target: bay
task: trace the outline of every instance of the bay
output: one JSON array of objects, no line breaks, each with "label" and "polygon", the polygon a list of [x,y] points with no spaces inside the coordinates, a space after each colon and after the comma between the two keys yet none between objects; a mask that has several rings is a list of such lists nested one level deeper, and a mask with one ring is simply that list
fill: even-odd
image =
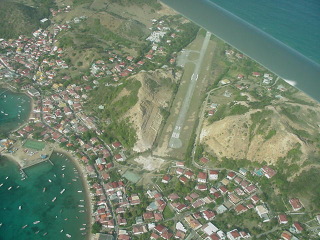
[{"label": "bay", "polygon": [[[41,163],[25,170],[28,177],[23,181],[17,166],[13,161],[0,157],[0,188],[0,221],[2,225],[0,228],[0,240],[28,239],[46,239],[50,240],[57,239],[70,239],[65,234],[71,234],[71,239],[86,240],[86,235],[82,235],[86,230],[81,231],[80,228],[87,228],[88,220],[87,212],[85,211],[87,202],[82,183],[79,174],[71,160],[64,155],[54,152],[50,159],[54,165],[48,162]],[[41,221],[37,224],[33,224],[37,221]],[[21,206],[21,211],[18,207]]]}]

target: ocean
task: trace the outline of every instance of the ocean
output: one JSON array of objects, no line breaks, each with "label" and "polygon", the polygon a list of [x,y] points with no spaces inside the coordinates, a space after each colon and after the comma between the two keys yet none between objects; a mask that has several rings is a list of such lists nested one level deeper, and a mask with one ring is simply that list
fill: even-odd
[{"label": "ocean", "polygon": [[0,133],[5,133],[17,128],[22,124],[28,119],[31,108],[31,99],[26,94],[20,93],[15,93],[7,89],[0,88]]},{"label": "ocean", "polygon": [[[319,24],[319,1],[315,0],[302,1],[298,0],[259,0],[160,0],[164,3],[199,25],[211,32],[218,37],[253,59],[277,75],[286,80],[293,82],[297,88],[303,91],[308,95],[318,101],[320,101],[320,66],[319,61],[320,57]],[[297,18],[293,23],[292,18]],[[296,31],[294,35],[290,33]],[[300,20],[300,24],[296,25]]]},{"label": "ocean", "polygon": [[[81,180],[71,160],[59,153],[54,153],[50,159],[54,165],[48,162],[44,162],[26,169],[27,178],[23,180],[16,163],[3,157],[0,157],[0,222],[2,225],[0,228],[0,239],[5,240],[28,239],[32,240],[41,239],[55,240],[70,239],[85,240],[86,236],[81,234],[86,232],[86,230],[79,230],[88,227],[88,218],[86,210],[86,198]],[[67,237],[66,234],[70,234],[71,238]],[[18,209],[21,205],[21,210]],[[52,200],[56,197],[55,201]]]},{"label": "ocean", "polygon": [[320,64],[320,0],[309,0],[305,1],[297,0],[210,0],[225,9],[231,12],[242,19],[250,23],[301,53],[308,58]]}]

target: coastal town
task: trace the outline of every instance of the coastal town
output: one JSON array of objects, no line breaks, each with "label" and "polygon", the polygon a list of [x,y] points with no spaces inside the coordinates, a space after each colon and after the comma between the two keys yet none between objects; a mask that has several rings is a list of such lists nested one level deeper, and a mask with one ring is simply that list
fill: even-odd
[{"label": "coastal town", "polygon": [[[103,58],[92,61],[87,72],[75,81],[67,74],[67,70],[76,71],[67,55],[67,50],[59,44],[59,37],[87,20],[87,16],[79,15],[70,21],[33,32],[32,37],[21,36],[17,39],[0,39],[0,80],[4,88],[14,92],[22,92],[30,96],[32,108],[29,118],[0,142],[0,153],[15,159],[19,150],[25,154],[32,153],[21,161],[20,167],[25,168],[48,160],[51,153],[55,151],[70,154],[88,185],[86,192],[90,200],[87,211],[90,216],[90,227],[86,236],[91,239],[123,239],[198,239],[208,240],[273,239],[293,240],[302,239],[316,239],[320,233],[320,215],[317,211],[311,212],[304,207],[304,199],[294,196],[281,199],[281,203],[274,204],[267,196],[261,186],[267,185],[280,175],[276,168],[266,162],[245,167],[229,167],[216,164],[208,152],[198,150],[197,146],[186,162],[176,159],[165,159],[166,164],[160,167],[147,170],[132,161],[136,154],[117,136],[109,136],[102,126],[111,124],[103,122],[87,110],[89,101],[95,89],[102,84],[113,89],[123,84],[129,77],[141,72],[162,68],[172,71],[176,64],[178,54],[173,46],[175,41],[181,41],[186,31],[179,27],[171,28],[166,18],[150,19],[151,33],[146,39],[149,45],[141,55],[135,56],[112,49],[105,50]],[[287,92],[290,85],[278,84],[278,78],[267,71],[256,70],[249,73],[236,72],[234,79],[227,78],[219,79],[217,87],[221,92],[220,96],[230,98],[235,88],[240,95],[234,106],[239,105],[238,110],[242,111],[246,107],[252,78],[275,99],[289,98]],[[204,104],[203,118],[207,120],[218,118],[223,104],[210,98],[211,88]],[[222,55],[230,62],[244,61],[247,57],[233,49],[225,49]],[[70,12],[72,7],[68,6],[57,10],[51,10],[52,16]],[[47,143],[48,149],[37,149],[32,147],[32,143]],[[97,110],[104,110],[105,105],[99,105]],[[106,142],[106,135],[111,140]],[[0,98],[7,93],[2,92]]]}]

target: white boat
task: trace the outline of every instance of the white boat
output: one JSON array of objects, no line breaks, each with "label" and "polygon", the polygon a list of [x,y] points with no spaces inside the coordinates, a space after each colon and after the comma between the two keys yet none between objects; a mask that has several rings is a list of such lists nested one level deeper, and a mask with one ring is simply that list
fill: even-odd
[{"label": "white boat", "polygon": [[47,191],[46,190],[45,186],[43,189],[43,192]]},{"label": "white boat", "polygon": [[80,201],[82,202],[85,201],[81,199]]},{"label": "white boat", "polygon": [[78,193],[82,193],[81,189],[80,191],[79,189]]},{"label": "white boat", "polygon": [[0,228],[3,224],[4,223],[0,223]]},{"label": "white boat", "polygon": [[60,190],[60,194],[63,194],[65,190],[64,188],[61,192]]},{"label": "white boat", "polygon": [[40,221],[37,221],[33,222],[33,224],[37,224],[41,222]]},{"label": "white boat", "polygon": [[8,175],[5,179],[7,180],[9,178]]},{"label": "white boat", "polygon": [[63,229],[59,232],[63,232],[64,230]]},{"label": "white boat", "polygon": [[84,205],[78,205],[78,207],[84,207]]},{"label": "white boat", "polygon": [[53,203],[56,199],[56,198],[55,196],[52,200]]},{"label": "white boat", "polygon": [[1,183],[0,186],[1,188],[3,185],[3,183]]},{"label": "white boat", "polygon": [[21,204],[19,207],[19,210],[23,209],[22,208]]},{"label": "white boat", "polygon": [[78,211],[81,213],[86,212],[83,210]]},{"label": "white boat", "polygon": [[67,237],[70,238],[71,238],[71,235],[70,234],[66,234]]},{"label": "white boat", "polygon": [[47,233],[46,231],[43,235],[43,236],[47,235]]},{"label": "white boat", "polygon": [[87,228],[80,228],[81,231],[85,230]]},{"label": "white boat", "polygon": [[12,186],[11,186],[7,189],[10,190],[12,189]]},{"label": "white boat", "polygon": [[41,231],[40,230],[36,232],[34,233],[37,234]]},{"label": "white boat", "polygon": [[51,183],[52,182],[51,179],[49,179],[47,180]]},{"label": "white boat", "polygon": [[29,225],[25,225],[21,228],[23,229],[27,227]]}]

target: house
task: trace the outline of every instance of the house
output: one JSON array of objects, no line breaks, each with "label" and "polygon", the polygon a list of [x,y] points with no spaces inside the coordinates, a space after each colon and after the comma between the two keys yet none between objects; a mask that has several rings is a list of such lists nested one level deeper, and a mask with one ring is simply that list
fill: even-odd
[{"label": "house", "polygon": [[118,141],[113,143],[112,142],[112,147],[115,149],[122,147],[122,144]]},{"label": "house", "polygon": [[209,236],[218,231],[220,230],[215,226],[215,225],[210,222],[208,222],[208,223],[203,226],[202,226],[201,230],[207,235]]},{"label": "house", "polygon": [[260,199],[257,195],[253,195],[250,199],[251,199],[252,202],[255,206],[260,200]]},{"label": "house", "polygon": [[145,212],[147,213],[143,213],[143,218],[145,221],[149,220],[153,220],[154,218],[154,213],[152,212]]},{"label": "house", "polygon": [[281,215],[278,215],[278,220],[279,224],[287,224],[288,223],[287,216],[283,214],[279,214]]},{"label": "house", "polygon": [[292,234],[287,231],[283,231],[285,232],[282,232],[281,237],[283,240],[291,240],[292,238]]},{"label": "house", "polygon": [[150,237],[151,240],[155,239],[159,239],[161,237],[159,235],[153,232]]},{"label": "house", "polygon": [[185,176],[181,176],[180,178],[179,176],[179,181],[183,183],[184,185],[188,180]]},{"label": "house", "polygon": [[139,235],[144,233],[148,231],[146,225],[135,225],[134,227],[133,225],[133,230],[132,230],[134,235]]},{"label": "house", "polygon": [[185,239],[186,233],[179,230],[177,230],[175,235],[174,238],[177,239]]},{"label": "house", "polygon": [[115,160],[116,160],[120,162],[124,161],[124,159],[122,155],[121,154],[117,154],[114,156]]},{"label": "house", "polygon": [[188,179],[191,179],[194,174],[191,170],[187,170],[184,174]]},{"label": "house", "polygon": [[176,174],[178,175],[182,175],[184,173],[184,169],[179,167],[176,169]]},{"label": "house", "polygon": [[227,188],[223,185],[221,185],[218,189],[222,195],[226,194],[228,192]]},{"label": "house", "polygon": [[184,162],[179,161],[177,162],[176,163],[176,167],[183,168],[184,168],[185,165]]},{"label": "house", "polygon": [[200,162],[204,164],[208,163],[209,159],[205,157],[201,157],[199,160]]},{"label": "house", "polygon": [[291,226],[290,230],[293,234],[294,233],[298,234],[302,232],[303,230],[303,228],[299,222],[295,222],[292,224],[292,228]]},{"label": "house", "polygon": [[208,221],[214,219],[216,215],[214,211],[210,210],[206,209],[208,210],[205,210],[201,212],[204,219]]},{"label": "house", "polygon": [[219,171],[215,170],[209,170],[208,174],[209,176],[209,180],[218,180]]},{"label": "house", "polygon": [[203,226],[201,224],[198,220],[194,219],[195,218],[191,215],[189,215],[184,218],[184,219],[187,223],[193,230],[197,230]]},{"label": "house", "polygon": [[234,179],[236,175],[235,172],[231,171],[227,174],[227,179],[231,180]]},{"label": "house", "polygon": [[168,199],[171,201],[174,201],[180,198],[178,194],[174,193],[170,193],[172,194],[168,195]]},{"label": "house", "polygon": [[303,206],[298,198],[293,198],[289,200],[289,202],[292,207],[294,211],[298,211],[303,208]]},{"label": "house", "polygon": [[273,177],[276,173],[277,172],[268,166],[265,166],[261,168],[261,169],[265,176],[269,179]]},{"label": "house", "polygon": [[253,72],[252,74],[254,77],[258,77],[261,76],[261,73],[257,72]]},{"label": "house", "polygon": [[266,207],[262,205],[259,205],[255,207],[255,209],[257,213],[260,217],[261,218],[263,219],[263,222],[268,222],[270,220],[268,214],[269,213],[267,208]]},{"label": "house", "polygon": [[240,234],[237,229],[233,229],[232,231],[227,232],[227,236],[229,240],[240,240],[241,238]]},{"label": "house", "polygon": [[236,203],[240,202],[240,198],[233,193],[232,193],[228,195],[229,200],[234,204],[238,204]]},{"label": "house", "polygon": [[196,190],[205,191],[207,190],[207,185],[205,184],[197,184],[195,188]]},{"label": "house", "polygon": [[164,175],[162,179],[162,183],[166,183],[165,184],[169,182],[171,179],[170,175]]},{"label": "house", "polygon": [[197,181],[201,183],[206,183],[207,179],[207,174],[204,172],[199,172],[198,175]]},{"label": "house", "polygon": [[241,204],[240,204],[238,205],[234,208],[234,209],[237,214],[238,215],[247,211],[248,209],[248,208]]}]

